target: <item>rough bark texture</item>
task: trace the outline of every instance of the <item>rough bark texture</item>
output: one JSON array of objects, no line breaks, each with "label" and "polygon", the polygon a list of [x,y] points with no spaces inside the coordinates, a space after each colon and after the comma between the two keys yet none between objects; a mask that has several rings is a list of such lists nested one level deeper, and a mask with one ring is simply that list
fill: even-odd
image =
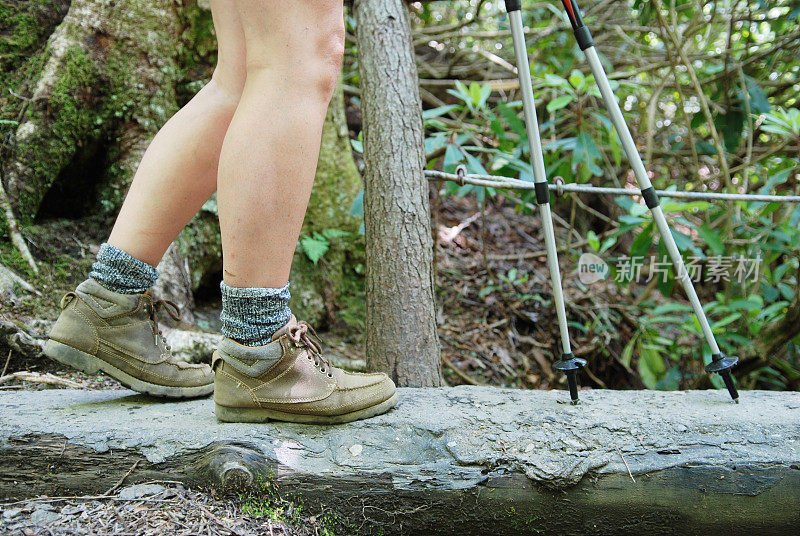
[{"label": "rough bark texture", "polygon": [[582,406],[570,406],[564,391],[533,391],[472,387],[400,390],[399,406],[384,416],[339,426],[325,427],[272,423],[262,425],[217,423],[211,399],[163,403],[126,391],[49,391],[0,393],[0,499],[106,492],[138,462],[125,484],[154,480],[175,480],[225,491],[253,489],[256,494],[277,487],[278,493],[301,500],[305,508],[323,505],[359,528],[358,534],[649,534],[794,534],[800,519],[800,393],[746,391],[739,406],[729,402],[724,392],[585,391]]},{"label": "rough bark texture", "polygon": [[411,44],[408,10],[402,0],[362,0],[354,3],[358,37],[358,59],[360,70],[364,127],[365,195],[367,318],[366,356],[369,369],[388,371],[394,380],[403,386],[437,386],[441,384],[441,363],[435,311],[432,244],[427,183],[423,174],[425,159],[417,70]]},{"label": "rough bark texture", "polygon": [[[48,213],[62,216],[84,207],[76,192],[97,192],[97,175],[103,174],[111,138],[120,138],[114,146],[116,164],[113,170],[119,180],[108,181],[98,200],[109,207],[117,206],[127,188],[131,169],[140,158],[146,141],[177,108],[175,86],[180,70],[177,62],[181,33],[178,4],[168,0],[138,0],[124,3],[111,0],[73,0],[66,16],[50,37],[44,51],[35,60],[42,67],[30,86],[29,103],[14,134],[13,144],[3,168],[7,190],[23,222],[32,220],[44,205]],[[58,189],[49,201],[45,198],[55,184]]]},{"label": "rough bark texture", "polygon": [[[154,292],[157,297],[170,300],[176,303],[180,309],[182,321],[191,324],[195,322],[193,314],[194,302],[188,268],[188,261],[181,253],[176,243],[172,243],[157,267],[159,271],[159,277],[154,286]],[[163,321],[167,321],[169,317],[165,315]]]}]

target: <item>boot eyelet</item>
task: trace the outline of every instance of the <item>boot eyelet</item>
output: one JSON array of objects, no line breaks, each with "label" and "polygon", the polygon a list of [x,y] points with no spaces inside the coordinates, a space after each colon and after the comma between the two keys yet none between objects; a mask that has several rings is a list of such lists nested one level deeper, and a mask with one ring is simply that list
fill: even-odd
[{"label": "boot eyelet", "polygon": [[320,372],[325,373],[326,371],[323,367],[322,369],[321,367]]},{"label": "boot eyelet", "polygon": [[329,378],[333,378],[333,375],[329,372],[327,375]]}]

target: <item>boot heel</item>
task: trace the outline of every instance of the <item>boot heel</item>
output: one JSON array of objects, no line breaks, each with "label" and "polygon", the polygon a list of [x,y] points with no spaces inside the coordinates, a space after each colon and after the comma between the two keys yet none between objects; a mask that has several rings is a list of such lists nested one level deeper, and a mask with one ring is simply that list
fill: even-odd
[{"label": "boot heel", "polygon": [[43,351],[46,356],[58,362],[72,367],[88,374],[94,374],[100,371],[100,367],[98,358],[52,339],[48,339],[44,346]]}]

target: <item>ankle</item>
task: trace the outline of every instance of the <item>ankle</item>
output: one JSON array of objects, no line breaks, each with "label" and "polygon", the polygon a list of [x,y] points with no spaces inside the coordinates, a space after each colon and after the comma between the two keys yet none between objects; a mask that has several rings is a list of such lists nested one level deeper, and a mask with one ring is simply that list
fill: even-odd
[{"label": "ankle", "polygon": [[262,346],[271,342],[273,336],[278,330],[286,325],[292,315],[288,303],[290,298],[289,283],[279,288],[255,287],[232,287],[221,281],[220,286],[222,297],[222,310],[220,315],[222,335],[240,344],[247,346]]},{"label": "ankle", "polygon": [[133,257],[125,251],[105,242],[101,245],[89,276],[105,288],[114,292],[125,294],[136,294],[144,292],[154,285],[159,276],[158,270],[153,266]]}]

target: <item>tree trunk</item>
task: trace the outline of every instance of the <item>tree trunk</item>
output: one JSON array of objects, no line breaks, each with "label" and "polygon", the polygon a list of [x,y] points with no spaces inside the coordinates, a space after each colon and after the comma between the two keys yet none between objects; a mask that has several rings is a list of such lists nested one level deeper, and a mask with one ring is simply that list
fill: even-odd
[{"label": "tree trunk", "polygon": [[[96,201],[107,210],[118,207],[148,140],[178,107],[175,88],[181,72],[178,61],[182,34],[180,11],[187,8],[168,0],[138,0],[126,2],[107,0],[73,0],[66,15],[47,41],[47,46],[27,62],[28,79],[22,85],[19,100],[29,99],[22,113],[11,145],[4,155],[3,173],[7,191],[22,222],[29,224],[37,214],[73,217]],[[105,177],[104,184],[99,184],[98,177]]]},{"label": "tree trunk", "polygon": [[432,243],[427,182],[424,177],[425,157],[417,70],[410,40],[410,24],[407,8],[401,0],[362,0],[355,3],[363,113],[365,174],[366,285],[367,328],[366,349],[368,369],[387,371],[400,386],[439,386],[442,382],[440,353],[434,296]]}]

